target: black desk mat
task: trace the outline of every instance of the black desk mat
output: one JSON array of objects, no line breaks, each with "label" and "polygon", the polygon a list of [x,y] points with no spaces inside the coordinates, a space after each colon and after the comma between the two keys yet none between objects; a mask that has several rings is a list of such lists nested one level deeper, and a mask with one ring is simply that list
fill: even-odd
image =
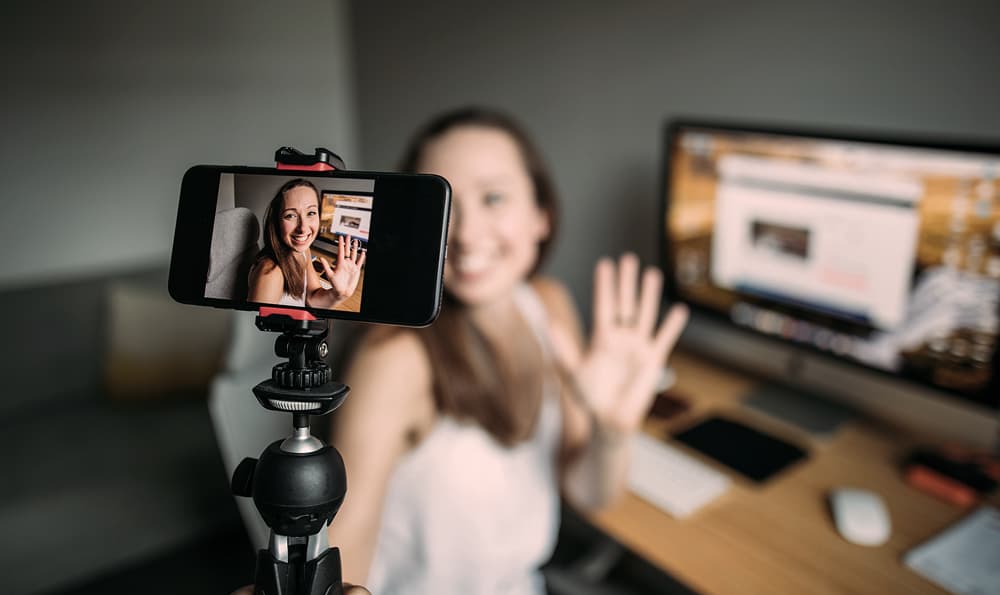
[{"label": "black desk mat", "polygon": [[682,431],[675,435],[674,439],[703,453],[756,482],[763,482],[777,473],[808,456],[807,451],[782,439],[770,435],[738,422],[720,417],[709,417]]}]

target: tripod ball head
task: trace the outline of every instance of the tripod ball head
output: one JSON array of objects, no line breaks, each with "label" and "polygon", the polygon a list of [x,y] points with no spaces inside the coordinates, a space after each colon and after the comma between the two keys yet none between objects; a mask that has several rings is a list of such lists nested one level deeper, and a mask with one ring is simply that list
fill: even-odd
[{"label": "tripod ball head", "polygon": [[294,454],[282,449],[282,441],[278,440],[268,446],[259,459],[246,458],[238,467],[233,478],[233,488],[237,495],[251,496],[264,521],[274,532],[291,537],[303,537],[316,534],[332,521],[339,509],[346,493],[346,472],[342,458],[334,448],[327,446],[305,454]]}]

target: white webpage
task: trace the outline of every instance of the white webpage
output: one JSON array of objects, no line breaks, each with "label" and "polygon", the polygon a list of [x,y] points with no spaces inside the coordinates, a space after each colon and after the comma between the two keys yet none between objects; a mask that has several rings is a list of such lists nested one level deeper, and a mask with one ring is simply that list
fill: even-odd
[{"label": "white webpage", "polygon": [[371,210],[364,208],[354,208],[338,203],[333,213],[330,232],[343,234],[349,236],[368,238],[371,222]]},{"label": "white webpage", "polygon": [[923,190],[919,182],[903,176],[827,168],[818,165],[731,154],[720,159],[711,262],[712,281],[721,287],[766,295],[779,300],[800,302],[847,316],[865,318],[878,329],[891,330],[905,318],[919,224],[916,207]]}]

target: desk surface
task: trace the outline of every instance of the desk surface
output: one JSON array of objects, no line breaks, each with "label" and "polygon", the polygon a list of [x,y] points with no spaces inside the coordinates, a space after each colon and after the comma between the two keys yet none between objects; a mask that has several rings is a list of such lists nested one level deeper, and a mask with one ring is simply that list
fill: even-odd
[{"label": "desk surface", "polygon": [[[677,352],[670,363],[679,376],[673,392],[690,400],[691,410],[668,421],[649,421],[646,430],[658,435],[683,427],[712,412],[719,412],[809,448],[811,457],[758,486],[713,462],[734,480],[726,494],[685,520],[677,520],[630,493],[614,507],[589,516],[594,524],[640,555],[696,590],[707,593],[874,593],[943,593],[939,588],[908,569],[901,560],[905,552],[941,531],[968,512],[912,489],[901,476],[900,461],[919,439],[872,420],[856,419],[846,424],[831,438],[821,441],[739,405],[739,398],[751,388],[754,380],[690,355]],[[848,544],[835,530],[826,497],[832,488],[845,485],[869,488],[885,499],[893,523],[890,542],[876,548]]]}]

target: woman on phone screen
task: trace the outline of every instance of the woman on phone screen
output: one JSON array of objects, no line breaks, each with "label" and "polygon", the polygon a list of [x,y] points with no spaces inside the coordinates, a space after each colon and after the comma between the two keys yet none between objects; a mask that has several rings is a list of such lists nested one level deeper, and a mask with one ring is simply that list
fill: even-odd
[{"label": "woman on phone screen", "polygon": [[313,259],[310,248],[318,233],[320,222],[319,192],[315,185],[307,180],[299,178],[285,183],[270,202],[265,213],[263,248],[258,254],[250,273],[249,301],[263,304],[313,307],[331,309],[351,296],[357,288],[367,251],[358,247],[357,241],[350,241],[339,235],[337,262],[335,268],[325,257],[317,257],[328,283],[324,284],[312,265]]},{"label": "woman on phone screen", "polygon": [[562,284],[537,272],[557,230],[558,211],[554,188],[536,149],[517,125],[505,115],[483,109],[466,109],[441,115],[418,133],[404,157],[403,170],[440,174],[451,183],[453,195],[444,301],[438,321],[424,329],[372,328],[357,347],[345,377],[353,393],[334,418],[334,443],[345,458],[350,485],[344,505],[330,528],[331,543],[341,547],[345,580],[367,585],[375,594],[543,594],[545,584],[537,568],[551,556],[558,529],[560,494],[578,507],[601,507],[623,491],[629,457],[629,436],[637,431],[653,399],[656,380],[686,320],[686,310],[676,305],[658,325],[662,276],[657,269],[641,271],[636,255],[600,260],[595,267],[593,336],[585,342],[572,300]]}]

